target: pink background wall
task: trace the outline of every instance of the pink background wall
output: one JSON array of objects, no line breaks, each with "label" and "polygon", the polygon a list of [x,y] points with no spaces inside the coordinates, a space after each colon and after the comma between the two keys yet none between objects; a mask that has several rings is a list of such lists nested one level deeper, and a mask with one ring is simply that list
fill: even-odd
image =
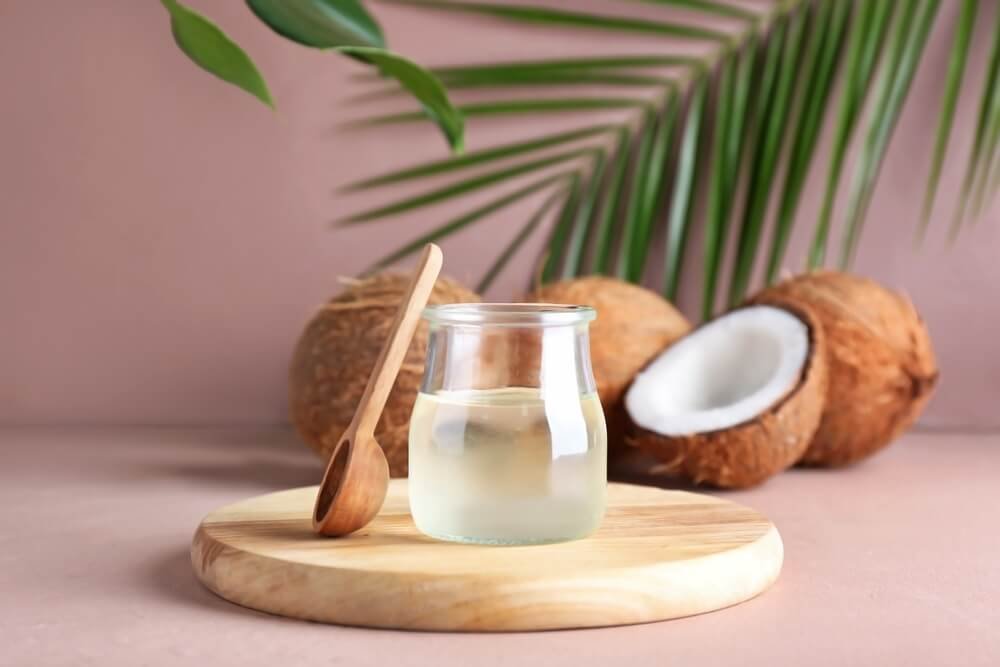
[{"label": "pink background wall", "polygon": [[[459,210],[442,206],[409,218],[333,232],[328,223],[340,215],[401,194],[402,190],[348,197],[334,194],[335,185],[445,152],[440,136],[425,126],[347,132],[337,125],[373,109],[345,103],[360,88],[349,78],[357,69],[344,59],[297,47],[273,36],[237,2],[191,0],[249,50],[267,77],[281,111],[277,114],[195,69],[174,47],[160,3],[96,0],[84,3],[6,2],[0,9],[0,78],[4,83],[0,137],[0,423],[270,423],[284,420],[285,365],[293,343],[313,307],[337,290],[337,276],[354,274],[382,253]],[[954,140],[930,240],[921,251],[913,250],[912,233],[921,203],[956,4],[947,2],[906,108],[869,218],[870,222],[856,269],[910,293],[930,324],[945,376],[924,423],[937,426],[1000,426],[1000,359],[993,351],[1000,321],[995,301],[1000,280],[998,207],[949,249],[943,239],[971,137],[992,18],[981,16]],[[648,52],[656,42],[627,36],[586,36],[525,30],[381,5],[374,7],[394,47],[426,63],[578,53]],[[529,201],[445,243],[447,273],[472,283],[537,202]],[[469,123],[469,148],[567,125],[561,116],[532,122],[493,120]],[[502,300],[523,286],[536,252],[528,250],[488,295]],[[821,185],[815,169],[802,215],[813,217]],[[788,266],[801,267],[805,238],[797,238]],[[696,271],[700,248],[692,249],[689,268]],[[695,300],[686,295],[681,305],[693,312]]]}]

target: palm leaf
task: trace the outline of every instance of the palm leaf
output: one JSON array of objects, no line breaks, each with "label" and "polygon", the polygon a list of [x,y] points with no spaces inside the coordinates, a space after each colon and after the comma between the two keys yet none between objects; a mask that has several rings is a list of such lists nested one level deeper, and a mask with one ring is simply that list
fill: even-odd
[{"label": "palm leaf", "polygon": [[[621,0],[596,0],[584,9],[557,3],[388,0],[420,9],[569,31],[595,31],[661,38],[659,53],[530,59],[471,64],[455,63],[430,69],[448,89],[482,89],[495,94],[455,108],[465,116],[481,118],[558,115],[588,111],[621,111],[621,120],[555,132],[485,148],[470,154],[403,167],[352,184],[349,189],[381,187],[446,174],[456,175],[453,183],[350,216],[348,223],[374,220],[456,198],[537,173],[552,192],[517,232],[486,272],[481,285],[487,288],[558,204],[560,209],[549,231],[541,277],[547,280],[608,271],[636,283],[645,276],[657,230],[665,232],[663,292],[673,299],[679,288],[698,193],[704,193],[702,311],[705,318],[713,314],[723,272],[729,271],[726,303],[737,304],[749,290],[759,257],[766,257],[766,279],[775,280],[798,220],[799,205],[826,120],[832,120],[833,151],[824,161],[824,191],[819,217],[811,228],[810,266],[825,262],[838,192],[850,171],[845,229],[839,260],[844,266],[853,256],[884,159],[941,0],[776,0],[755,5],[727,0],[630,0],[653,7],[640,18],[629,14]],[[967,167],[963,198],[976,213],[1000,178],[1000,23],[978,117],[975,149]],[[970,45],[978,0],[961,0],[924,202],[928,215],[940,180]],[[431,231],[440,239],[504,206],[517,190]],[[376,125],[420,120],[422,112],[367,115],[359,124]],[[505,96],[505,88],[545,86],[546,97],[524,99]],[[573,87],[598,85],[621,88],[620,95],[573,95]],[[384,259],[394,261],[427,240],[427,233]],[[772,201],[777,207],[770,239],[762,243]],[[855,134],[862,146],[856,163],[847,160]],[[488,173],[464,173],[478,167],[490,167]],[[618,136],[613,148],[605,145],[612,134]],[[701,168],[699,145],[707,150]],[[734,247],[731,266],[726,249]]]},{"label": "palm leaf", "polygon": [[989,57],[987,70],[980,99],[977,121],[972,147],[963,180],[958,208],[952,221],[950,233],[952,239],[956,236],[963,221],[975,182],[984,162],[988,165],[993,157],[986,149],[986,138],[992,110],[1000,93],[1000,41],[1000,12],[998,12],[993,41]]},{"label": "palm leaf", "polygon": [[[881,86],[881,94],[876,101],[876,112],[870,121],[867,137],[859,161],[848,206],[847,225],[842,244],[839,264],[843,268],[847,267],[855,254],[874,187],[893,131],[902,109],[902,105],[914,75],[941,0],[911,0],[904,7],[899,25],[907,27],[898,31],[891,42],[892,57]],[[904,19],[909,14],[910,4],[916,7],[912,23]]]},{"label": "palm leaf", "polygon": [[861,112],[861,106],[866,96],[873,71],[881,54],[881,48],[884,43],[885,31],[895,0],[872,0],[862,4],[858,10],[848,39],[845,84],[835,128],[832,152],[827,172],[827,182],[819,219],[815,229],[810,254],[810,266],[821,266],[824,261],[834,203],[852,133]]},{"label": "palm leaf", "polygon": [[548,244],[549,251],[545,257],[541,275],[544,283],[556,279],[559,274],[558,268],[561,259],[564,255],[569,238],[571,227],[579,209],[581,192],[581,182],[580,175],[577,171],[570,178],[569,194],[563,204],[558,221],[552,231]]},{"label": "palm leaf", "polygon": [[[995,170],[993,160],[987,158],[980,169],[974,193],[971,199],[972,209],[971,218],[973,223],[981,217],[986,201],[986,195],[991,178],[990,174]],[[985,155],[990,156],[995,155],[997,146],[1000,139],[1000,96],[995,91],[990,106],[991,110],[990,119],[986,136]],[[992,180],[996,181],[996,175]]]},{"label": "palm leaf", "polygon": [[489,289],[495,279],[502,271],[516,253],[532,234],[555,204],[567,193],[563,190],[559,190],[547,199],[532,216],[513,239],[504,249],[487,271],[476,287],[477,292],[482,293]]},{"label": "palm leaf", "polygon": [[[529,113],[552,113],[590,111],[623,110],[647,107],[648,101],[638,98],[614,97],[568,97],[553,99],[534,99],[500,100],[462,105],[455,107],[464,117],[475,117],[522,114]],[[382,125],[427,120],[422,111],[414,111],[370,117],[350,125]]]},{"label": "palm leaf", "polygon": [[539,180],[489,202],[438,227],[379,259],[363,272],[369,274],[407,257],[421,249],[427,243],[434,242],[452,234],[489,215],[548,187],[576,177],[574,171],[566,171]]},{"label": "palm leaf", "polygon": [[679,7],[700,11],[705,13],[723,17],[742,19],[750,21],[759,18],[759,13],[736,5],[710,0],[638,0],[642,2]]},{"label": "palm leaf", "polygon": [[636,238],[637,242],[633,246],[633,274],[637,282],[641,280],[649,253],[648,251],[654,230],[654,222],[665,187],[665,174],[669,148],[677,125],[679,101],[676,90],[671,90],[665,103],[667,107],[658,119],[656,136],[654,137],[650,163],[642,189],[640,212],[640,231]]},{"label": "palm leaf", "polygon": [[569,59],[563,58],[499,62],[487,64],[447,66],[431,68],[432,72],[444,80],[474,75],[493,73],[501,75],[508,73],[557,72],[578,72],[588,70],[607,71],[605,70],[629,69],[671,66],[690,66],[699,65],[702,61],[699,57],[687,55],[656,54],[648,55],[607,56]]},{"label": "palm leaf", "polygon": [[640,220],[642,213],[642,189],[648,178],[654,136],[656,128],[656,120],[653,112],[647,112],[643,119],[630,181],[625,218],[622,227],[616,266],[616,276],[634,282],[638,280],[634,265],[634,246],[640,231]]},{"label": "palm leaf", "polygon": [[985,200],[985,196],[995,156],[998,154],[997,147],[1000,140],[1000,83],[994,82],[989,101],[989,119],[985,136],[985,158],[979,172],[978,183],[972,200],[973,204],[973,220],[980,218]]},{"label": "palm leaf", "polygon": [[592,270],[596,273],[607,273],[610,267],[610,263],[614,226],[614,219],[619,207],[620,194],[623,189],[628,166],[630,133],[623,127],[619,132],[618,142],[615,151],[609,178],[604,194],[598,226],[595,235],[594,258],[592,264]]},{"label": "palm leaf", "polygon": [[589,86],[598,85],[620,87],[647,87],[672,81],[671,77],[619,73],[596,70],[564,71],[557,70],[549,71],[511,72],[472,74],[460,76],[450,76],[445,79],[448,88],[453,90],[488,87],[494,88],[505,87],[544,86],[556,84],[566,86]]},{"label": "palm leaf", "polygon": [[679,152],[667,225],[664,285],[664,294],[671,300],[676,298],[691,219],[690,214],[697,168],[698,142],[705,109],[706,87],[706,76],[701,76],[696,80],[687,112]]},{"label": "palm leaf", "polygon": [[355,224],[395,215],[433,204],[535,171],[599,152],[604,149],[590,147],[585,147],[564,152],[551,156],[491,172],[380,207],[352,215],[342,220],[340,224]]},{"label": "palm leaf", "polygon": [[[1000,189],[1000,159],[996,144],[994,144],[992,151],[993,158],[988,173],[988,177],[989,183],[987,200],[984,205],[995,196],[998,189]],[[996,109],[1000,102],[995,102],[992,107]],[[995,93],[995,95],[1000,96],[1000,93]]]},{"label": "palm leaf", "polygon": [[[755,31],[738,54],[734,77],[733,104],[726,136],[726,145],[725,150],[727,167],[725,189],[727,199],[731,202],[736,192],[737,181],[744,151],[746,147],[745,132],[749,127],[748,116],[751,115],[750,90],[755,78],[755,72],[760,54],[759,40]],[[759,100],[767,96],[773,81],[776,62],[771,58],[765,58],[760,79],[760,90],[755,90],[755,96]],[[782,31],[780,25],[776,31]]]},{"label": "palm leaf", "polygon": [[[706,320],[713,313],[721,264],[728,240],[731,214],[736,195],[737,183],[746,147],[745,131],[750,126],[745,117],[752,112],[758,122],[767,109],[760,106],[759,100],[769,95],[776,69],[776,54],[771,49],[764,59],[758,80],[761,90],[757,105],[750,105],[749,88],[754,77],[759,51],[757,37],[752,37],[745,49],[733,56],[734,62],[730,65],[731,77],[724,64],[719,83],[719,106],[716,128],[719,137],[714,140],[719,160],[714,166],[709,195],[708,223],[706,234],[704,280],[702,296],[702,315]],[[783,30],[779,29],[778,41]]]},{"label": "palm leaf", "polygon": [[540,138],[517,142],[465,154],[390,172],[382,175],[366,179],[344,186],[340,191],[350,191],[361,190],[437,175],[508,158],[608,133],[618,128],[610,124],[599,124]]},{"label": "palm leaf", "polygon": [[642,33],[689,40],[705,40],[723,43],[729,41],[729,34],[720,31],[681,23],[651,21],[617,16],[560,10],[542,6],[508,5],[492,3],[456,2],[441,0],[386,0],[396,4],[414,5],[427,8],[479,14],[518,22],[566,28],[582,28],[606,31]]},{"label": "palm leaf", "polygon": [[[697,66],[702,60],[691,56],[625,56],[577,59],[572,60],[560,59],[432,68],[430,71],[452,89],[552,84],[569,85],[588,85],[601,84],[621,86],[652,86],[670,81],[673,77],[619,72],[623,69],[642,69],[657,67]],[[372,101],[398,95],[406,91],[391,85],[353,97],[354,102]],[[362,80],[380,80],[377,76],[363,75]]]},{"label": "palm leaf", "polygon": [[737,255],[729,290],[729,305],[733,306],[743,299],[751,276],[762,230],[768,201],[777,167],[783,139],[788,129],[787,119],[790,111],[795,72],[798,64],[805,18],[800,12],[790,18],[787,35],[784,41],[774,43],[770,49],[773,54],[781,53],[773,94],[768,94],[768,102],[763,111],[750,176],[748,191],[737,249]]},{"label": "palm leaf", "polygon": [[607,162],[606,157],[603,153],[597,156],[587,187],[583,191],[577,212],[577,217],[573,225],[568,242],[561,275],[564,279],[578,275],[582,266],[583,252],[587,241],[591,234],[596,217],[597,203],[600,193],[600,186],[603,181]]},{"label": "palm leaf", "polygon": [[809,23],[808,36],[799,82],[801,105],[790,150],[790,157],[783,186],[780,191],[780,203],[769,252],[766,281],[771,284],[776,280],[786,251],[810,165],[813,159],[822,122],[833,87],[837,61],[850,9],[849,3],[825,2],[818,5]]},{"label": "palm leaf", "polygon": [[726,163],[728,133],[734,88],[733,82],[735,67],[735,59],[729,56],[722,65],[717,90],[714,128],[712,135],[712,158],[710,170],[708,209],[705,234],[702,304],[702,319],[709,319],[714,309],[715,294],[728,223],[727,187],[728,179],[728,167]]},{"label": "palm leaf", "polygon": [[929,222],[949,141],[959,94],[968,56],[975,19],[978,9],[978,0],[963,0],[960,16],[956,25],[951,54],[949,61],[946,83],[930,172],[927,183],[919,234],[920,238],[924,236]]}]

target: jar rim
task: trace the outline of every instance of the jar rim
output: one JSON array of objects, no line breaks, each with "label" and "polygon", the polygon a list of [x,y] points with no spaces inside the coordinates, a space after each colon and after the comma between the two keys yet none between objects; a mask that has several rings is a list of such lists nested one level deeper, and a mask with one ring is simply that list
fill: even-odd
[{"label": "jar rim", "polygon": [[434,324],[455,325],[541,326],[562,325],[570,325],[588,322],[596,318],[596,310],[589,306],[546,303],[460,303],[429,306],[423,310],[423,317]]}]

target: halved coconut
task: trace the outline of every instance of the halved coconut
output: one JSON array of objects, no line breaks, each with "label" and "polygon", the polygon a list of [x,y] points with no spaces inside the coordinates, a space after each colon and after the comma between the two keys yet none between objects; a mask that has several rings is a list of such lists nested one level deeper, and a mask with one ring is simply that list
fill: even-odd
[{"label": "halved coconut", "polygon": [[749,487],[794,464],[806,450],[819,423],[825,398],[827,377],[821,330],[807,312],[767,306],[754,306],[737,309],[706,324],[672,345],[637,376],[623,400],[631,424],[626,441],[662,463],[657,469],[694,482],[733,488]]}]

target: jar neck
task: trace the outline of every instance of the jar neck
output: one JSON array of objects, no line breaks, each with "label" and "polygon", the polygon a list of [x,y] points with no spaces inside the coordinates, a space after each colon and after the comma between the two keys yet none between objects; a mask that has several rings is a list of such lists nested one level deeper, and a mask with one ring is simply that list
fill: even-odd
[{"label": "jar neck", "polygon": [[450,325],[466,325],[488,327],[516,327],[528,328],[548,326],[569,326],[588,322],[596,318],[596,311],[589,306],[537,303],[464,303],[431,306],[424,309],[423,315],[431,324]]},{"label": "jar neck", "polygon": [[589,394],[595,391],[589,351],[588,320],[565,325],[455,324],[432,321],[424,376],[421,391],[428,393],[447,391],[484,390],[518,387],[538,389],[543,396],[551,392]]}]

